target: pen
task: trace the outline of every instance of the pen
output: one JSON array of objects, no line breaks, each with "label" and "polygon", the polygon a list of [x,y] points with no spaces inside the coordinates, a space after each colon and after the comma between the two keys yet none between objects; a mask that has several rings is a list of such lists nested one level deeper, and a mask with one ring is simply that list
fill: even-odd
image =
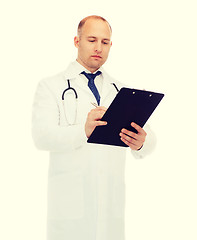
[{"label": "pen", "polygon": [[99,106],[95,103],[91,102],[92,105],[97,108]]}]

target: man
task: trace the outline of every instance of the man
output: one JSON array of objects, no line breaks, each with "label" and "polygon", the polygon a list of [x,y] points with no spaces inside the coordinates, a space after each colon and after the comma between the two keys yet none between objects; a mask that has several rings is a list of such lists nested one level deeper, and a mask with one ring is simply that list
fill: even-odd
[{"label": "man", "polygon": [[[124,196],[125,192],[124,173],[126,151],[125,148],[112,146],[86,143],[95,127],[108,124],[100,120],[117,93],[116,88],[121,88],[122,84],[111,78],[102,67],[107,59],[112,44],[111,39],[112,30],[109,24],[104,18],[97,16],[89,16],[81,21],[78,27],[78,34],[74,39],[74,43],[78,51],[77,60],[69,65],[66,71],[55,76],[41,81],[38,86],[35,97],[33,109],[33,117],[32,132],[35,143],[38,148],[45,150],[50,151],[49,179],[48,190],[48,216],[47,239],[50,240],[124,240]],[[131,123],[134,128],[138,131],[138,135],[123,128],[120,134],[121,140],[130,147],[132,155],[138,159],[151,152],[154,145],[153,134],[147,129],[146,131],[136,124]],[[96,102],[99,106],[95,109],[90,102]]]}]

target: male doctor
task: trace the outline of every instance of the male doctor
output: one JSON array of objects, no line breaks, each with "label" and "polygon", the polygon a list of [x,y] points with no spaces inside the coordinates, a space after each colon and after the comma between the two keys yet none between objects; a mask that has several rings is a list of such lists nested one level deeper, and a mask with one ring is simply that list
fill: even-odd
[{"label": "male doctor", "polygon": [[[102,66],[107,59],[112,44],[111,39],[112,31],[108,22],[103,18],[99,16],[88,16],[79,23],[78,30],[78,34],[74,39],[74,44],[78,51],[77,59],[68,66],[67,70],[55,76],[42,80],[38,85],[34,100],[33,109],[32,134],[36,146],[40,149],[49,151],[50,155],[48,189],[48,202],[47,235],[47,240],[124,240],[124,222],[125,190],[124,175],[126,148],[113,146],[87,143],[87,140],[95,128],[107,124],[107,123],[100,120],[117,93],[117,90],[124,86],[121,83],[111,78],[105,71]],[[136,124],[130,123],[138,132],[137,134],[126,129],[122,129],[120,133],[120,137],[123,142],[129,146],[132,154],[136,158],[141,158],[152,151],[155,144],[154,135],[147,125],[145,130]],[[76,92],[70,89],[64,92],[70,85]],[[92,102],[96,103],[98,107],[92,106]]]}]

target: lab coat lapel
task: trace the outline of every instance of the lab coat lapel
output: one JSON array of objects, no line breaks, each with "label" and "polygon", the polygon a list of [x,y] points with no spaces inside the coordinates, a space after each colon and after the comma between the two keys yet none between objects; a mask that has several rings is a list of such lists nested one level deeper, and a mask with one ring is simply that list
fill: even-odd
[{"label": "lab coat lapel", "polygon": [[113,90],[113,86],[110,80],[111,80],[107,73],[104,71],[103,72],[103,83],[101,97],[102,102],[104,102],[107,97],[108,97],[109,93]]},{"label": "lab coat lapel", "polygon": [[76,70],[73,65],[72,63],[71,63],[66,70],[64,74],[65,79],[69,79],[71,83],[71,88],[72,87],[75,87],[72,84],[77,85],[77,88],[79,88],[89,93],[90,95],[91,93],[91,92],[89,88],[88,87],[87,83],[81,79],[79,75],[76,71]]}]

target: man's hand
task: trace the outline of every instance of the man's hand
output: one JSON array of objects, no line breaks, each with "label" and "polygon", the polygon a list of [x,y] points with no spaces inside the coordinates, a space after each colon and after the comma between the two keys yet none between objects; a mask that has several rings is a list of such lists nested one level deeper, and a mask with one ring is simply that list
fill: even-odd
[{"label": "man's hand", "polygon": [[85,126],[85,132],[87,137],[89,138],[96,126],[102,126],[107,124],[107,122],[101,121],[100,120],[103,116],[107,109],[108,108],[102,107],[98,107],[96,108],[91,110],[88,114]]},{"label": "man's hand", "polygon": [[133,150],[139,150],[143,145],[145,141],[146,135],[147,135],[145,131],[138,125],[133,122],[132,121],[131,126],[135,128],[138,132],[137,134],[131,131],[125,130],[127,129],[122,129],[120,134],[121,138],[121,140]]}]

